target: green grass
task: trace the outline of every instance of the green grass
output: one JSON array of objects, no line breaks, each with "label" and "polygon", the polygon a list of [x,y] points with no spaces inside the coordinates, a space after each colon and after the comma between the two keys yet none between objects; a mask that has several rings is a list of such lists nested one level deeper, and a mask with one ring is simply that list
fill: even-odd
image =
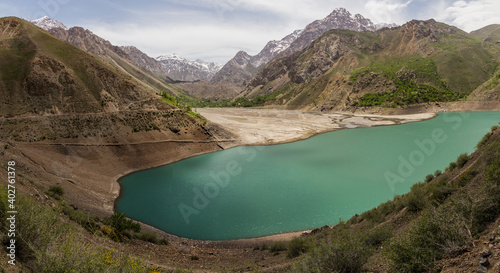
[{"label": "green grass", "polygon": [[367,67],[362,68],[352,73],[350,79],[354,84],[362,77],[371,73],[382,75],[393,82],[396,88],[395,92],[386,92],[370,94],[366,94],[353,104],[356,106],[375,106],[379,105],[391,107],[425,102],[448,101],[455,101],[465,98],[467,94],[450,89],[444,81],[440,77],[438,73],[436,63],[430,58],[425,58],[416,55],[400,58],[394,58],[374,62]]},{"label": "green grass", "polygon": [[[108,249],[104,244],[97,242],[100,240],[90,240],[83,235],[83,231],[80,227],[69,224],[61,219],[58,211],[36,203],[20,192],[17,192],[16,203],[17,209],[23,212],[16,215],[16,262],[29,268],[34,272],[48,273],[59,272],[150,272],[152,268],[146,264],[143,260],[131,257],[118,251]],[[6,220],[7,199],[5,186],[0,185],[0,228],[5,235],[9,225]]]}]

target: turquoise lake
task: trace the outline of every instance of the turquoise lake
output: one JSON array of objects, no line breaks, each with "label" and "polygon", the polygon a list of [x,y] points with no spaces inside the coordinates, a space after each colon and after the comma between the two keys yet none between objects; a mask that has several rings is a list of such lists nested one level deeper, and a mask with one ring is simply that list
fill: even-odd
[{"label": "turquoise lake", "polygon": [[218,152],[198,156],[160,167],[131,174],[120,179],[122,191],[115,208],[117,212],[123,212],[129,217],[148,224],[175,235],[188,238],[206,240],[224,240],[255,237],[332,225],[377,206],[383,202],[393,199],[394,195],[408,192],[412,185],[438,169],[442,170],[461,153],[472,153],[477,143],[492,127],[500,122],[500,111],[482,112],[459,112],[441,113],[434,119],[401,125],[348,129],[321,134],[305,140],[280,145],[237,147]]}]

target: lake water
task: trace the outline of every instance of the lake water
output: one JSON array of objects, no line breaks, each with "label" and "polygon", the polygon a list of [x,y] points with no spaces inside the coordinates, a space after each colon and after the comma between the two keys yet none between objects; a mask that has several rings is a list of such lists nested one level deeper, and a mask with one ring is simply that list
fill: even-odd
[{"label": "lake water", "polygon": [[401,125],[341,130],[318,135],[306,140],[281,145],[237,147],[218,152],[198,156],[164,166],[131,174],[121,179],[122,193],[116,204],[116,211],[125,213],[129,217],[151,225],[172,234],[193,239],[212,240],[224,240],[254,237],[332,225],[377,206],[399,194],[408,192],[412,184],[423,180],[426,175],[438,169],[442,170],[461,153],[472,153],[478,141],[494,126],[500,122],[500,111],[481,112],[441,113],[435,119]]}]

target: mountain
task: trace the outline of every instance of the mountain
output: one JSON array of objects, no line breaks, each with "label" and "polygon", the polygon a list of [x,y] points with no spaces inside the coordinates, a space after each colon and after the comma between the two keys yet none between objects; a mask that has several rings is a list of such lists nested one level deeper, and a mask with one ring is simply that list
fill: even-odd
[{"label": "mountain", "polygon": [[49,30],[51,34],[60,39],[76,46],[81,49],[91,53],[103,59],[103,60],[125,72],[140,82],[146,87],[159,93],[164,90],[168,90],[171,94],[176,94],[175,88],[170,86],[171,79],[166,74],[160,64],[137,49],[133,50],[132,47],[121,47],[113,45],[108,41],[96,35],[89,30],[79,27],[73,27],[67,30],[60,28],[53,28]]},{"label": "mountain", "polygon": [[[483,46],[487,47],[497,58],[500,62],[500,24],[493,24],[471,32],[470,34],[475,37],[483,41]],[[483,101],[500,101],[500,67],[498,67],[496,71],[488,81],[478,88],[470,95],[471,99]]]},{"label": "mountain", "polygon": [[65,30],[69,29],[62,23],[58,21],[52,19],[46,16],[44,16],[44,17],[30,21],[32,23],[43,29],[48,31],[49,30],[55,28],[61,28]]},{"label": "mountain", "polygon": [[373,106],[394,107],[433,101],[452,101],[464,99],[474,90],[493,77],[500,60],[498,51],[500,45],[481,40],[457,28],[433,20],[423,21],[414,20],[398,28],[385,28],[376,32],[358,32],[347,30],[331,30],[327,32],[304,49],[287,57],[276,59],[262,69],[249,83],[242,95],[261,104],[325,111],[336,110],[354,110],[359,107]]},{"label": "mountain", "polygon": [[155,75],[166,76],[172,78],[163,67],[162,64],[155,59],[150,57],[146,54],[137,48],[133,46],[121,46],[120,49],[124,51],[128,56],[135,64],[135,65],[144,69],[145,70],[150,72]]},{"label": "mountain", "polygon": [[161,63],[166,72],[169,76],[175,80],[182,81],[190,81],[203,80],[210,81],[217,72],[221,69],[222,65],[212,62],[205,62],[199,59],[194,61],[188,60],[174,53],[175,54],[170,55],[166,55],[157,57],[156,60]]},{"label": "mountain", "polygon": [[[218,64],[204,62],[200,60],[192,61],[176,56],[165,56],[157,60],[149,56],[134,46],[117,46],[113,45],[108,41],[96,35],[89,30],[79,27],[73,27],[69,29],[61,23],[48,17],[44,17],[30,22],[48,31],[55,36],[76,46],[86,51],[90,52],[103,58],[111,63],[124,69],[134,76],[144,80],[149,85],[153,84],[156,88],[169,90],[172,89],[164,85],[173,81],[185,81],[210,80],[213,76],[222,66]],[[151,76],[137,74],[144,74],[144,72],[152,74],[157,79],[151,79]],[[137,71],[142,70],[142,72]]]},{"label": "mountain", "polygon": [[228,82],[236,84],[244,84],[256,74],[261,67],[277,57],[281,57],[288,56],[296,52],[301,50],[323,34],[325,32],[331,29],[347,29],[357,31],[376,31],[376,26],[368,19],[359,14],[353,15],[344,8],[338,8],[321,20],[317,20],[309,24],[302,30],[297,30],[278,41],[272,41],[268,43],[260,53],[255,56],[251,56],[242,51],[238,52],[235,57],[228,62],[214,77],[212,81],[217,82]]},{"label": "mountain", "polygon": [[375,24],[376,29],[379,30],[385,28],[395,28],[400,26],[394,23],[377,23],[379,24]]},{"label": "mountain", "polygon": [[110,111],[130,110],[136,101],[143,101],[153,98],[153,93],[146,89],[136,80],[116,68],[68,43],[60,40],[25,21],[12,17],[0,19],[1,40],[0,63],[0,73],[2,77],[0,88],[0,93],[3,99],[0,105],[0,114],[6,117],[13,117],[27,115],[44,115],[94,113]]}]

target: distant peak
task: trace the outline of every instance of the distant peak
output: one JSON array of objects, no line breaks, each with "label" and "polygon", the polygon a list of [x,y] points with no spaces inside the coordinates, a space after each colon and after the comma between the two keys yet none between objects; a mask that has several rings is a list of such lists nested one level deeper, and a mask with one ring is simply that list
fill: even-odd
[{"label": "distant peak", "polygon": [[333,13],[334,12],[338,12],[349,13],[345,8],[341,7],[334,9]]},{"label": "distant peak", "polygon": [[41,28],[45,30],[49,30],[55,28],[61,28],[67,30],[69,29],[62,23],[47,16],[43,16],[43,17],[31,21],[31,23],[32,23]]},{"label": "distant peak", "polygon": [[172,53],[174,54],[167,55],[163,55],[159,56],[155,59],[159,60],[157,61],[174,60],[183,60],[181,61],[187,60],[176,53]]}]

